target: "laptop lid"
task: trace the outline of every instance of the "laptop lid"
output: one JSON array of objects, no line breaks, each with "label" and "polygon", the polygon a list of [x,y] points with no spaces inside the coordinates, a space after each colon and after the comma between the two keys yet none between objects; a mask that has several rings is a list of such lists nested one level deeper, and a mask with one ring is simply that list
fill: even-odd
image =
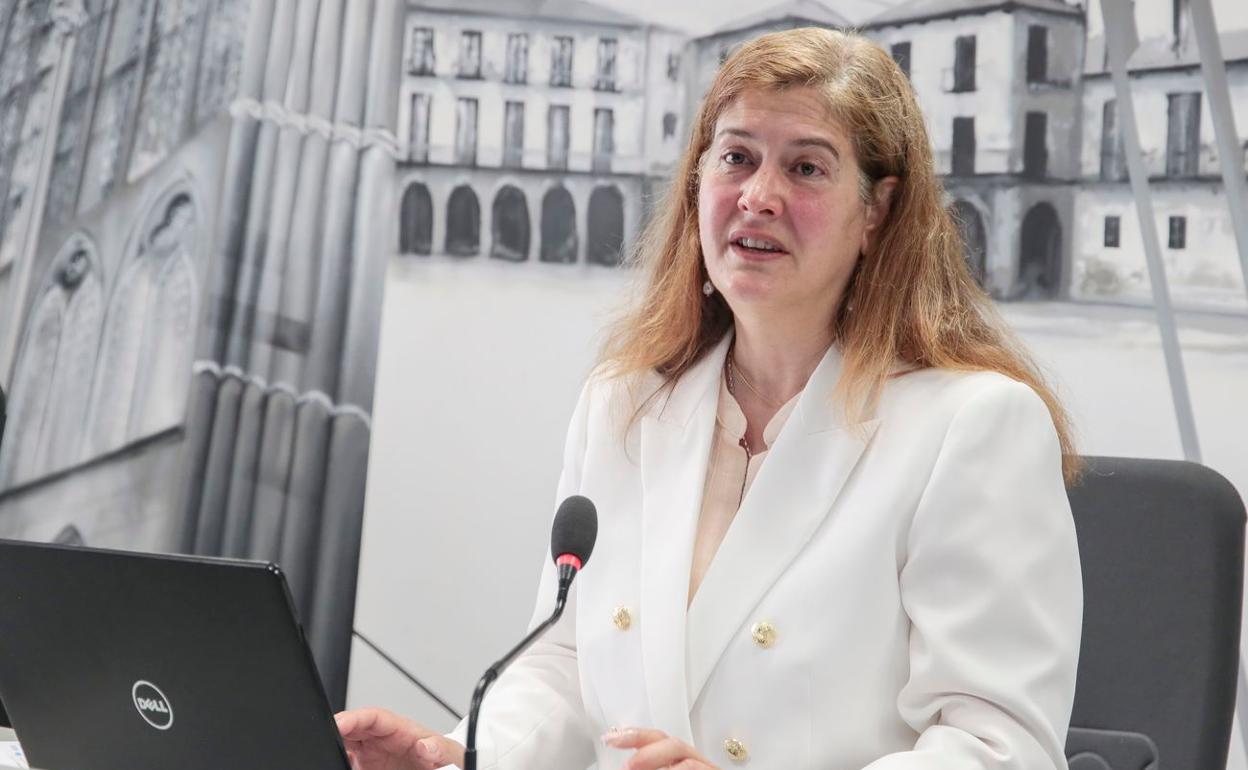
[{"label": "laptop lid", "polygon": [[280,570],[272,564],[215,558],[142,554],[0,540],[0,694],[31,765],[59,770],[130,770],[163,767],[185,770],[269,770],[285,767],[307,770],[346,770],[349,766],[336,725]]}]

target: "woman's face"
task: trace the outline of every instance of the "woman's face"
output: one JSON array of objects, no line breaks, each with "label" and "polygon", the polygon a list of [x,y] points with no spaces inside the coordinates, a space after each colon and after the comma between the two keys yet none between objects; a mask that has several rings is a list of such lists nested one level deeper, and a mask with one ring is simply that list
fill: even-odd
[{"label": "woman's face", "polygon": [[700,238],[708,276],[736,313],[759,311],[811,314],[830,320],[861,252],[866,248],[887,206],[867,206],[860,197],[858,165],[848,136],[829,116],[820,95],[811,87],[745,91],[720,116],[702,169],[698,200]]}]

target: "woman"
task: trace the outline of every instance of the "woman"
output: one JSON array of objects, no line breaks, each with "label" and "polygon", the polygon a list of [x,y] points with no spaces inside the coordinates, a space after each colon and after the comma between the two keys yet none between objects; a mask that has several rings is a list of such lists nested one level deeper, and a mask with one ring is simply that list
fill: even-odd
[{"label": "woman", "polygon": [[[942,204],[924,124],[906,78],[885,53],[864,38],[817,28],[769,34],[747,44],[723,65],[702,106],[666,205],[638,248],[649,282],[639,304],[615,327],[599,371],[584,390],[569,431],[559,497],[581,492],[599,505],[600,531],[594,561],[579,579],[575,609],[501,679],[486,699],[479,738],[482,768],[708,769],[740,765],[813,769],[1066,768],[1063,747],[1073,696],[1082,611],[1077,546],[1063,482],[1077,473],[1066,417],[1034,368],[1007,336],[966,268],[956,228]],[[365,710],[340,715],[340,728],[359,769],[430,768],[462,761],[462,745],[385,711]],[[548,615],[553,597],[553,568],[544,571],[535,618]]]}]

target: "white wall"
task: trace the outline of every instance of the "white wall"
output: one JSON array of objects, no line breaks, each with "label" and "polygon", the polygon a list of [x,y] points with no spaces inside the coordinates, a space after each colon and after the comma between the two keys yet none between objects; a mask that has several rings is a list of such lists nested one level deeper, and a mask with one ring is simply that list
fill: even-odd
[{"label": "white wall", "polygon": [[[386,650],[462,713],[481,672],[521,637],[532,610],[538,572],[546,552],[566,425],[597,346],[597,335],[632,274],[608,268],[408,257],[392,259],[386,282],[355,627]],[[353,650],[348,705],[385,704],[446,730],[454,721],[358,642]]]},{"label": "white wall", "polygon": [[[1221,188],[1208,184],[1184,184],[1171,187],[1153,186],[1152,195],[1157,232],[1172,298],[1179,304],[1242,311],[1247,309],[1241,268],[1225,196]],[[1151,302],[1151,287],[1134,199],[1127,184],[1090,186],[1076,194],[1074,274],[1071,286],[1072,296],[1085,299]],[[1184,249],[1168,248],[1169,216],[1186,217],[1186,244]],[[1104,246],[1104,220],[1109,215],[1120,216],[1120,245],[1116,248]]]}]

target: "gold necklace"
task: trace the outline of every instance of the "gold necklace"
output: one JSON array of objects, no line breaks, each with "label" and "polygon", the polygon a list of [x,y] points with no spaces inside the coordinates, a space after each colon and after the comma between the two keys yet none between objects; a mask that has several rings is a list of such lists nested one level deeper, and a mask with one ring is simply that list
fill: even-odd
[{"label": "gold necklace", "polygon": [[735,347],[729,351],[727,362],[727,381],[729,392],[735,396],[735,392],[734,381],[735,377],[739,377],[743,384],[770,408],[779,409],[783,404],[775,402],[763,395],[745,376],[735,362]]}]

